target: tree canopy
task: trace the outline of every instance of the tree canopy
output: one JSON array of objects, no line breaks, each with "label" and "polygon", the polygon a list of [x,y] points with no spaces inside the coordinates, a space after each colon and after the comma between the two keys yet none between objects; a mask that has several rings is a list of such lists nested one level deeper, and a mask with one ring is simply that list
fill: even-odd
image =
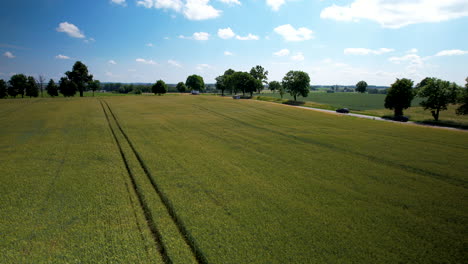
[{"label": "tree canopy", "polygon": [[229,77],[231,85],[232,85],[236,88],[233,88],[238,91],[242,91],[242,92],[245,97],[245,93],[250,93],[251,97],[255,91],[259,88],[258,87],[262,85],[260,81],[256,79],[250,74],[246,72],[235,72]]},{"label": "tree canopy", "polygon": [[190,89],[188,90],[203,91],[205,86],[203,78],[201,76],[197,75],[194,74],[187,77],[185,85]]},{"label": "tree canopy", "polygon": [[58,88],[56,84],[53,79],[50,79],[47,86],[46,85],[46,90],[48,94],[52,97],[58,96]]},{"label": "tree canopy", "polygon": [[152,92],[155,94],[159,95],[159,96],[166,93],[168,88],[165,82],[161,80],[158,80],[152,87]]},{"label": "tree canopy", "polygon": [[24,98],[25,89],[27,85],[27,77],[23,74],[16,74],[11,77],[9,81],[8,94],[13,97],[17,97],[15,96],[20,95]]},{"label": "tree canopy", "polygon": [[359,81],[356,85],[356,91],[360,93],[365,93],[367,89],[368,84],[364,81]]},{"label": "tree canopy", "polygon": [[426,110],[430,110],[433,117],[435,121],[439,120],[440,111],[447,110],[447,107],[449,104],[456,103],[457,99],[457,94],[460,88],[459,86],[454,83],[435,78],[428,78],[424,86],[421,85],[418,94],[418,96],[424,99],[420,104]]},{"label": "tree canopy", "polygon": [[66,77],[62,77],[59,82],[59,90],[61,94],[65,97],[71,97],[75,95],[77,91],[77,86],[74,82],[70,80]]},{"label": "tree canopy", "polygon": [[88,74],[88,70],[86,65],[79,61],[76,61],[72,69],[72,71],[67,71],[65,74],[71,82],[75,83],[78,90],[80,94],[80,97],[82,97],[87,85],[93,80],[93,75]]},{"label": "tree canopy", "polygon": [[38,97],[39,93],[39,87],[36,81],[33,76],[28,76],[27,79],[25,91],[26,91],[26,96],[33,97]]},{"label": "tree canopy", "polygon": [[263,88],[263,84],[268,84],[268,71],[265,71],[265,70],[262,66],[258,65],[256,66],[251,68],[250,73],[250,75],[261,82],[262,84],[261,86],[257,87],[257,92],[261,92],[261,91]]},{"label": "tree canopy", "polygon": [[6,82],[2,79],[0,79],[0,99],[5,98],[8,96],[7,86]]},{"label": "tree canopy", "polygon": [[88,84],[89,89],[92,90],[93,94],[94,97],[95,90],[96,91],[100,89],[100,81],[98,80],[91,80]]},{"label": "tree canopy", "polygon": [[281,83],[277,81],[273,81],[269,83],[269,89],[273,92],[277,91],[276,90],[280,91],[281,87]]},{"label": "tree canopy", "polygon": [[461,90],[459,97],[457,101],[460,105],[461,104],[457,109],[456,111],[457,115],[467,115],[468,113],[468,77],[464,80],[466,81],[465,88]]},{"label": "tree canopy", "polygon": [[403,109],[407,109],[411,106],[411,102],[415,95],[413,89],[413,81],[405,78],[401,79],[397,79],[391,86],[388,90],[387,95],[385,99],[385,108],[389,109],[394,110],[394,116],[403,116]]},{"label": "tree canopy", "polygon": [[182,93],[186,92],[187,88],[185,84],[183,82],[179,82],[176,87],[177,90],[181,93]]},{"label": "tree canopy", "polygon": [[285,76],[282,81],[282,85],[286,91],[290,93],[291,96],[293,96],[295,101],[297,101],[297,96],[299,95],[303,97],[307,97],[310,89],[310,78],[308,74],[302,71],[289,71]]}]

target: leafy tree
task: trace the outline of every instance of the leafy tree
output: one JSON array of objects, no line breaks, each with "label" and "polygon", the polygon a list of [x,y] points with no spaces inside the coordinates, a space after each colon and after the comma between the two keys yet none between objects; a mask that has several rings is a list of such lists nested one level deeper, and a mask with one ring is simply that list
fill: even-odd
[{"label": "leafy tree", "polygon": [[2,79],[0,79],[0,99],[6,98],[8,95],[7,86],[6,82]]},{"label": "leafy tree", "polygon": [[230,79],[231,84],[235,87],[234,89],[242,92],[245,97],[245,93],[250,93],[251,97],[258,88],[260,86],[262,86],[262,84],[259,80],[255,79],[252,75],[246,72],[235,72],[229,77]]},{"label": "leafy tree", "polygon": [[285,76],[282,81],[282,86],[284,87],[285,91],[289,92],[291,96],[293,96],[295,101],[297,101],[297,96],[300,95],[303,97],[307,97],[309,92],[310,86],[310,78],[308,74],[302,71],[289,71]]},{"label": "leafy tree", "polygon": [[155,94],[159,95],[159,96],[166,93],[168,88],[164,81],[160,80],[158,80],[152,87],[152,92]]},{"label": "leafy tree", "polygon": [[232,95],[233,94],[236,93],[235,88],[232,83],[230,77],[236,72],[232,69],[229,69],[225,71],[223,76],[225,77],[224,79],[224,83],[226,87],[226,90],[230,90]]},{"label": "leafy tree", "polygon": [[[254,67],[250,70],[250,73],[254,78],[258,80],[263,84],[268,84],[267,79],[268,81],[267,75],[268,77],[268,71],[265,71],[265,70],[262,66],[258,65]],[[257,88],[257,92],[260,93],[263,88],[263,85],[262,85]]]},{"label": "leafy tree", "polygon": [[185,84],[183,82],[179,82],[176,87],[177,90],[181,93],[182,93],[186,92],[187,88]]},{"label": "leafy tree", "polygon": [[93,92],[93,98],[94,96],[95,91],[100,89],[100,81],[98,80],[93,80],[89,82],[88,86]]},{"label": "leafy tree", "polygon": [[38,82],[40,90],[41,97],[43,97],[43,93],[44,85],[45,81],[46,81],[44,76],[43,75],[39,75],[38,78]]},{"label": "leafy tree", "polygon": [[457,101],[461,104],[457,109],[456,111],[457,115],[467,115],[468,113],[468,77],[464,80],[466,80],[465,88],[460,92],[460,95]]},{"label": "leafy tree", "polygon": [[92,81],[93,80],[93,76],[89,74],[88,75],[88,70],[86,65],[79,61],[76,61],[74,65],[71,72],[67,71],[65,74],[68,78],[71,81],[76,84],[78,90],[80,94],[80,97],[83,97],[83,93],[86,89],[86,85]]},{"label": "leafy tree", "polygon": [[224,91],[225,91],[227,87],[226,82],[227,84],[227,77],[225,75],[221,75],[215,78],[216,81],[215,86],[217,90],[221,90],[222,94],[223,97],[224,95]]},{"label": "leafy tree", "polygon": [[461,88],[454,83],[435,78],[431,78],[427,80],[425,85],[421,87],[418,93],[418,96],[425,99],[419,104],[426,110],[430,110],[432,115],[437,122],[439,118],[440,111],[447,110],[447,107],[449,104],[456,103],[458,90]]},{"label": "leafy tree", "polygon": [[275,92],[277,90],[279,91],[281,88],[281,83],[277,81],[273,81],[269,83],[269,89],[273,92]]},{"label": "leafy tree", "polygon": [[53,79],[50,79],[50,80],[47,86],[46,85],[46,90],[47,92],[51,97],[58,96],[58,88]]},{"label": "leafy tree", "polygon": [[285,88],[283,87],[285,86],[280,85],[279,90],[278,89],[281,99],[283,99],[283,97],[286,92]]},{"label": "leafy tree", "polygon": [[416,85],[414,89],[415,95],[418,95],[419,92],[422,87],[428,84],[428,82],[433,78],[427,77],[422,80],[421,81],[421,82]]},{"label": "leafy tree", "polygon": [[188,77],[185,84],[191,92],[193,90],[197,91],[201,91],[203,90],[205,86],[203,78],[201,76],[193,74],[195,75],[193,75],[188,76]]},{"label": "leafy tree", "polygon": [[33,97],[38,97],[39,93],[39,87],[36,81],[33,76],[28,76],[26,86],[26,96]]},{"label": "leafy tree", "polygon": [[71,97],[75,95],[78,89],[78,88],[77,84],[70,80],[66,77],[62,77],[59,82],[59,90],[61,94],[65,97]]},{"label": "leafy tree", "polygon": [[8,94],[13,97],[16,97],[17,95],[21,95],[23,99],[24,97],[25,90],[27,83],[27,77],[23,74],[14,74],[10,79],[9,83]]},{"label": "leafy tree", "polygon": [[407,109],[411,106],[411,102],[415,95],[413,89],[413,81],[405,78],[401,79],[398,79],[393,83],[389,89],[386,97],[384,106],[389,109],[394,110],[394,116],[403,116],[403,109]]},{"label": "leafy tree", "polygon": [[367,89],[367,85],[368,86],[366,82],[364,81],[359,81],[356,85],[356,91],[360,93],[365,93]]}]

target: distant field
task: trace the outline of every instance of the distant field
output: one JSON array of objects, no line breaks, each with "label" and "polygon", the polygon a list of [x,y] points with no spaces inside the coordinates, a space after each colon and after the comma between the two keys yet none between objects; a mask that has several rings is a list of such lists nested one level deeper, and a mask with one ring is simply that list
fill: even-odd
[{"label": "distant field", "polygon": [[0,234],[0,263],[294,263],[463,263],[467,259],[468,235],[468,133],[375,121],[320,113],[257,101],[204,96],[117,96],[93,98],[0,100]]}]

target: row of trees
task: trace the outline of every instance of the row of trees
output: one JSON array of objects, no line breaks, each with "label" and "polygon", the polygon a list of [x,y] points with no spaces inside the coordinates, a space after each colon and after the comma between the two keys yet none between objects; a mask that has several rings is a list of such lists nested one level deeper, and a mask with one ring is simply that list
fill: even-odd
[{"label": "row of trees", "polygon": [[460,104],[456,111],[457,115],[464,115],[468,114],[468,77],[466,80],[465,89],[452,82],[446,81],[440,79],[428,77],[424,79],[413,88],[414,81],[405,78],[396,80],[391,86],[385,99],[385,107],[394,111],[394,117],[403,116],[403,110],[409,108],[413,99],[417,96],[424,99],[420,104],[424,109],[430,111],[435,121],[439,120],[440,111],[447,110],[447,107],[451,104]]},{"label": "row of trees", "polygon": [[[51,97],[58,96],[59,92],[66,97],[74,96],[78,91],[81,97],[83,97],[84,91],[93,90],[93,97],[95,91],[99,89],[101,83],[97,80],[93,80],[93,75],[89,74],[86,65],[79,61],[74,64],[72,71],[67,71],[64,77],[61,78],[58,85],[51,78],[46,87],[46,91]],[[9,96],[15,98],[20,95],[23,99],[24,96],[35,97],[39,97],[39,91],[43,91],[44,78],[40,75],[38,81],[33,77],[22,74],[16,74],[11,77],[9,81],[0,80],[0,98],[5,98]]]},{"label": "row of trees", "polygon": [[[201,91],[205,89],[205,85],[204,81],[202,77],[194,74],[187,77],[187,79],[185,83],[181,82],[178,83],[176,87],[179,92],[182,93],[189,91]],[[166,83],[162,80],[158,80],[152,87],[151,89],[154,94],[161,95],[167,93],[168,89],[168,87]]]}]

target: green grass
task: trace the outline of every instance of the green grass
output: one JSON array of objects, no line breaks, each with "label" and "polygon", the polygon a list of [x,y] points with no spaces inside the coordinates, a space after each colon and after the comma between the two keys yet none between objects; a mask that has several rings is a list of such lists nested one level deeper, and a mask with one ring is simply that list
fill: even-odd
[{"label": "green grass", "polygon": [[[109,105],[118,120],[107,121],[98,98],[15,100],[0,100],[0,135],[0,192],[0,235],[0,263],[22,262],[143,263],[162,260],[147,223],[149,215],[160,233],[168,255],[176,264],[195,261],[188,244],[196,245],[208,263],[463,263],[467,260],[468,206],[468,133],[384,122],[313,112],[265,102],[206,96],[132,96],[128,97],[100,97]],[[108,124],[115,132],[137,187],[135,192]],[[163,200],[154,190],[151,180],[161,189]],[[188,243],[181,234],[180,225],[190,238]],[[138,197],[144,197],[145,211],[138,203]],[[171,214],[164,200],[168,198]],[[119,123],[128,138],[118,129]]]}]

